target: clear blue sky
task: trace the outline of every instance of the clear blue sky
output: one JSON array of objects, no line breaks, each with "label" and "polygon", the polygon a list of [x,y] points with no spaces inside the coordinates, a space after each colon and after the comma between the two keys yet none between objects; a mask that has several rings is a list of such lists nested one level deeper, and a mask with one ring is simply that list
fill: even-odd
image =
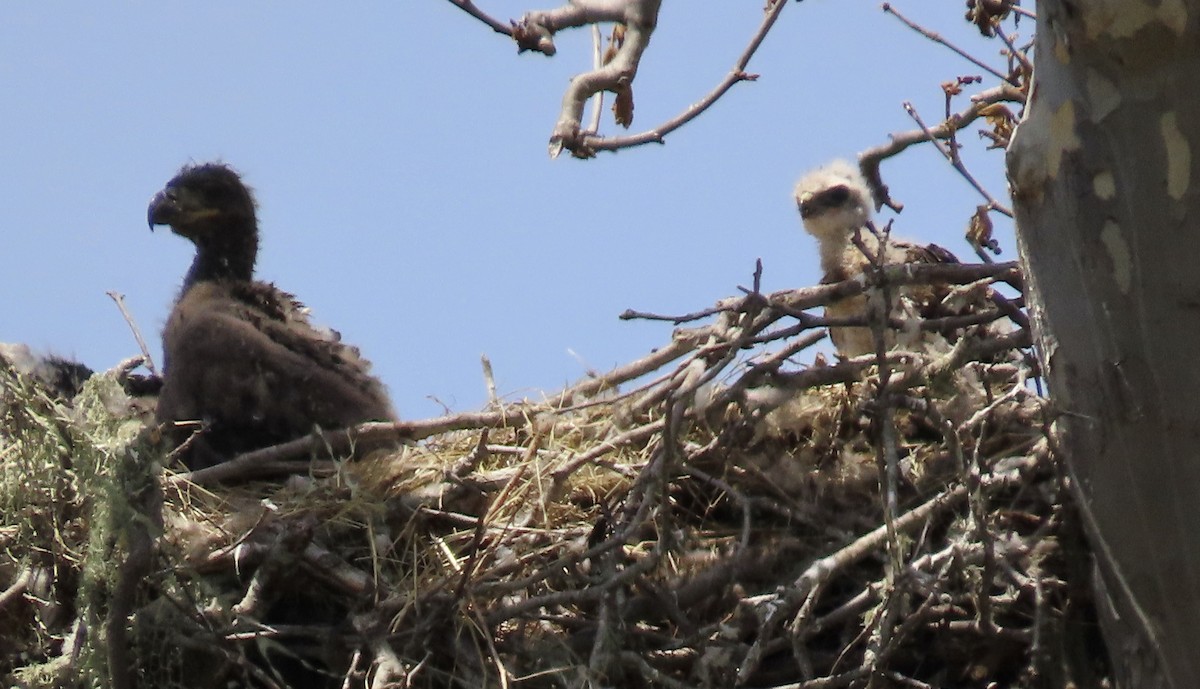
[{"label": "clear blue sky", "polygon": [[[617,320],[625,308],[674,313],[701,309],[749,284],[756,257],[764,260],[766,290],[815,284],[820,278],[812,241],[802,233],[789,191],[805,169],[885,141],[887,133],[913,128],[899,104],[910,99],[931,122],[944,108],[939,82],[979,70],[900,25],[871,2],[812,0],[790,4],[750,67],[761,80],[737,86],[714,108],[658,145],[586,160],[548,159],[546,143],[567,79],[590,64],[590,31],[561,34],[558,56],[517,55],[513,44],[443,0],[294,5],[247,3],[9,3],[0,12],[1,186],[6,213],[0,286],[0,341],[19,341],[105,369],[138,349],[106,290],[121,292],[158,356],[158,334],[191,256],[191,245],[166,231],[148,232],[144,212],[150,196],[186,161],[227,160],[257,190],[263,238],[258,275],[301,297],[320,323],[336,328],[372,360],[405,418],[441,413],[433,397],[457,411],[476,409],[487,399],[478,357],[490,356],[502,395],[535,398],[583,375],[585,365],[602,370],[633,359],[669,340],[670,325]],[[763,2],[666,2],[636,83],[635,131],[661,122],[708,92],[727,71],[760,21]],[[895,232],[971,254],[960,236],[978,199],[930,147],[884,166],[885,178],[906,206]],[[903,0],[895,6],[1000,66],[999,43],[982,41],[962,19],[962,5]],[[997,195],[1003,195],[1002,157],[965,133],[973,168]],[[477,1],[495,16],[513,19],[532,6],[513,0]],[[1016,250],[1005,233],[1006,259]]]}]

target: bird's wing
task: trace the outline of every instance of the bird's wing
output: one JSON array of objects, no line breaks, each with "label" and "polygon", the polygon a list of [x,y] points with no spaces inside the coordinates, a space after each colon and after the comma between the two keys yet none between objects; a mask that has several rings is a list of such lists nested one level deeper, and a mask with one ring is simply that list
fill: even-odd
[{"label": "bird's wing", "polygon": [[168,374],[157,413],[160,420],[200,419],[235,427],[255,427],[265,439],[284,439],[308,433],[314,424],[330,428],[346,426],[369,420],[389,420],[395,417],[381,384],[367,372],[367,365],[357,352],[312,328],[301,314],[287,311],[296,302],[288,295],[263,285],[244,290],[243,283],[198,283],[177,302],[164,331],[164,349],[168,355]]},{"label": "bird's wing", "polygon": [[962,263],[953,253],[937,244],[918,245],[906,242],[901,243],[909,254],[909,262],[937,264],[957,264]]},{"label": "bird's wing", "polygon": [[283,291],[268,283],[252,282],[231,284],[231,296],[246,307],[240,311],[240,315],[283,347],[309,359],[316,365],[364,384],[364,389],[373,389],[379,386],[369,373],[370,363],[362,357],[358,348],[342,342],[339,331],[314,326],[309,319],[307,308],[291,294]]},{"label": "bird's wing", "polygon": [[[985,281],[971,285],[954,285],[939,283],[911,286],[905,289],[906,296],[922,318],[929,319],[963,316],[976,313],[996,307],[991,297],[992,291]],[[897,241],[896,246],[904,250],[904,262],[934,264],[957,264],[962,263],[952,252],[936,244],[920,245]]]}]

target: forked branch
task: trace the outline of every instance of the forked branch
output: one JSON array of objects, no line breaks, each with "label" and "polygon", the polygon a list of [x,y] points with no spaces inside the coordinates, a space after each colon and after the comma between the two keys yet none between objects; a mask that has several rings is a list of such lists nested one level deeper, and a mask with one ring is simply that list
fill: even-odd
[{"label": "forked branch", "polygon": [[712,91],[674,117],[646,131],[626,136],[604,137],[581,127],[584,108],[590,97],[608,90],[628,105],[617,114],[618,123],[628,127],[632,111],[632,84],[657,22],[661,0],[572,0],[553,10],[530,11],[507,27],[475,6],[471,0],[449,0],[497,32],[511,36],[517,42],[519,51],[536,51],[552,57],[556,52],[553,36],[560,30],[607,22],[623,26],[623,37],[614,43],[605,60],[596,68],[573,78],[563,98],[561,110],[550,139],[549,152],[555,157],[565,149],[578,158],[592,158],[597,151],[613,151],[649,143],[664,143],[665,136],[699,116],[739,82],[757,80],[757,75],[746,72],[748,64],[786,5],[786,0],[768,0],[761,24],[731,69]]}]

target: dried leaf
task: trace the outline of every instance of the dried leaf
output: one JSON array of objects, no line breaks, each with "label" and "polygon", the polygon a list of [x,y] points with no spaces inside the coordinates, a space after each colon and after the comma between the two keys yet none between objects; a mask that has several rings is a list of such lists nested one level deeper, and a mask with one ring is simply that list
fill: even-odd
[{"label": "dried leaf", "polygon": [[545,27],[528,23],[523,19],[519,22],[511,21],[512,37],[518,46],[518,54],[530,50],[543,53],[547,56],[555,56],[556,50],[552,36]]},{"label": "dried leaf", "polygon": [[967,240],[973,244],[986,249],[997,255],[1002,251],[997,241],[993,237],[993,224],[988,214],[988,206],[982,205],[977,207],[975,214],[970,219],[966,233]]},{"label": "dried leaf", "polygon": [[1008,142],[1011,138],[1017,120],[1015,116],[1007,106],[1001,103],[995,103],[982,108],[980,112],[992,129],[993,135],[988,137],[996,141]]},{"label": "dried leaf", "polygon": [[966,4],[968,9],[965,18],[972,23],[976,25],[983,36],[990,37],[994,36],[994,27],[1008,15],[1013,5],[1013,0],[967,0]]},{"label": "dried leaf", "polygon": [[616,92],[616,97],[612,106],[615,122],[625,128],[629,128],[633,122],[634,104],[632,86],[626,82]]},{"label": "dried leaf", "polygon": [[609,64],[623,45],[626,31],[626,25],[618,23],[614,25],[609,40],[609,44],[602,57],[601,64],[605,65]]}]

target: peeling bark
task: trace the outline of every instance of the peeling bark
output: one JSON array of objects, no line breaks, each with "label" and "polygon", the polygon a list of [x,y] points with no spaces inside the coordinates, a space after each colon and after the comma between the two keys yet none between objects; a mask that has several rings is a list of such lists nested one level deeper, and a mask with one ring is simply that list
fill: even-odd
[{"label": "peeling bark", "polygon": [[1102,576],[1102,588],[1112,606],[1105,634],[1123,687],[1200,687],[1200,657],[1195,652],[1195,634],[1200,625],[1200,406],[1196,402],[1200,379],[1194,351],[1200,336],[1200,197],[1190,178],[1199,171],[1190,147],[1200,145],[1200,4],[1192,0],[1046,0],[1040,2],[1034,90],[1026,120],[1019,125],[1009,152],[1009,168],[1036,341],[1059,415],[1055,424]]}]

